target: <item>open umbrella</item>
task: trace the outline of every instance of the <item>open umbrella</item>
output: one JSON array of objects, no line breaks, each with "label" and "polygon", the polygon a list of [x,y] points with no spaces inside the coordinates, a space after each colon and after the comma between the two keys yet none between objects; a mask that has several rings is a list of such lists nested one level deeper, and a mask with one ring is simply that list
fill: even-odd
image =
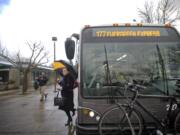
[{"label": "open umbrella", "polygon": [[57,60],[59,61],[55,61],[53,64],[54,68],[54,70],[57,70],[58,71],[65,67],[68,69],[75,79],[77,79],[78,75],[76,70],[74,68],[72,64],[71,66],[71,64],[64,60]]}]

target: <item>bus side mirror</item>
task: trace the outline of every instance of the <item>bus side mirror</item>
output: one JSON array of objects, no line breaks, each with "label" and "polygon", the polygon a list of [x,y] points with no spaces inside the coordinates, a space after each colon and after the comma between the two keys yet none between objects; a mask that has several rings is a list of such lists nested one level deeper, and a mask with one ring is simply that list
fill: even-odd
[{"label": "bus side mirror", "polygon": [[65,49],[66,55],[69,60],[72,60],[74,58],[75,48],[75,41],[70,38],[67,38],[65,42]]}]

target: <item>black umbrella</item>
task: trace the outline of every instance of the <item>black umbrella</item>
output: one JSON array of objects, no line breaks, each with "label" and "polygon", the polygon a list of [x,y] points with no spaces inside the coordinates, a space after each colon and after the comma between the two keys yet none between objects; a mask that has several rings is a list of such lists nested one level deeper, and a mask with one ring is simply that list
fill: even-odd
[{"label": "black umbrella", "polygon": [[59,60],[55,62],[60,62],[61,63],[68,69],[75,79],[77,79],[78,75],[78,74],[74,67],[72,66],[74,65],[72,65],[68,62],[64,60]]}]

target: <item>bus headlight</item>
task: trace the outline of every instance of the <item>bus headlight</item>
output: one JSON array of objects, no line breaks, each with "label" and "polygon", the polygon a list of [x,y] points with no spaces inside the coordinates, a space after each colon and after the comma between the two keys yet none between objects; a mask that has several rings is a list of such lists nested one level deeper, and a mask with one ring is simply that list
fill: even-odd
[{"label": "bus headlight", "polygon": [[99,121],[100,117],[101,116],[96,116],[96,121]]},{"label": "bus headlight", "polygon": [[88,116],[88,117],[93,119],[97,121],[99,121],[101,115],[99,114],[101,113],[99,113],[94,110],[90,108],[82,107],[77,108],[80,110],[78,111],[81,111],[84,116]]},{"label": "bus headlight", "polygon": [[89,115],[92,119],[95,115],[96,114],[92,111],[91,112],[90,110]]}]

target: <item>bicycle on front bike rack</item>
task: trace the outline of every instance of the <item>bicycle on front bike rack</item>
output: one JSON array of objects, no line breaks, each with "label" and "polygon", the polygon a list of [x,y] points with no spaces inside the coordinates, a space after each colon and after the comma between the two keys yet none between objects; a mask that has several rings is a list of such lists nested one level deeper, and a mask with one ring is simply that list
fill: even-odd
[{"label": "bicycle on front bike rack", "polygon": [[[160,135],[167,134],[169,133],[177,135],[177,133],[180,133],[180,103],[178,103],[178,101],[175,96],[165,96],[166,99],[168,99],[169,105],[167,108],[167,115],[161,120],[159,120],[157,116],[156,116],[141,103],[137,100],[138,97],[142,97],[146,95],[139,94],[140,89],[141,90],[145,90],[147,88],[143,86],[136,84],[128,84],[127,89],[126,87],[124,91],[129,90],[134,93],[133,94],[133,95],[130,99],[130,101],[124,104],[118,103],[114,104],[111,108],[107,109],[102,115],[99,121],[98,128],[99,134],[102,135],[127,135],[125,134],[139,135],[144,134],[144,133],[147,129],[145,120],[143,117],[142,112],[138,111],[137,107],[139,108],[152,119],[155,123],[153,129],[151,130],[151,134]],[[173,110],[178,110],[176,113],[172,113],[175,111]]]}]

